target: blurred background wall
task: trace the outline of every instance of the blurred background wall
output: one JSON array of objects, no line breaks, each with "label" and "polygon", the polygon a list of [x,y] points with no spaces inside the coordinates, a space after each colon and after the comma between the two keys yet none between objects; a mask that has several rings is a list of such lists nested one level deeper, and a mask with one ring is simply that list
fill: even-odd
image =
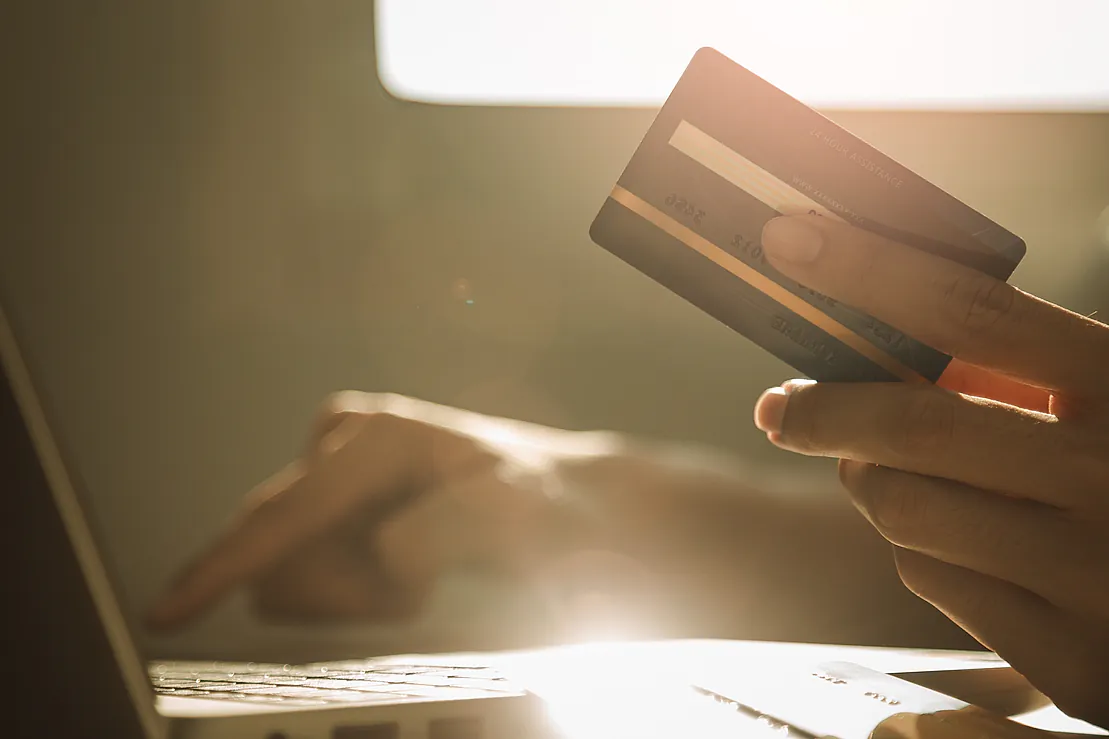
[{"label": "blurred background wall", "polygon": [[[396,391],[465,407],[576,428],[608,428],[729,448],[760,466],[831,475],[828,464],[798,461],[770,448],[748,420],[757,392],[790,376],[788,368],[590,244],[587,226],[653,117],[651,110],[459,108],[410,104],[389,97],[375,77],[372,3],[367,0],[180,1],[176,2],[44,0],[7,4],[0,12],[4,68],[4,219],[0,282],[90,492],[95,516],[130,607],[140,609],[233,508],[241,494],[300,449],[306,425],[323,394],[341,388]],[[1109,115],[827,112],[840,123],[1026,238],[1030,253],[1013,280],[1022,287],[1080,312],[1109,309]],[[291,636],[282,630],[253,629],[234,605],[178,641],[147,646],[220,652]],[[382,631],[330,633],[326,640],[385,650],[402,643]]]}]

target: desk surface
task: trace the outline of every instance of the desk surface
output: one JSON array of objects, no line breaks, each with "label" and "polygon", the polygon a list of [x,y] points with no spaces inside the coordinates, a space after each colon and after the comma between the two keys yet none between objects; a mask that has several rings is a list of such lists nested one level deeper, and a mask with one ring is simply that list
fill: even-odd
[{"label": "desk surface", "polygon": [[[399,655],[381,660],[403,664],[443,664],[444,658],[457,665],[491,666],[533,688],[536,682],[524,676],[542,676],[546,681],[562,675],[573,677],[614,666],[630,674],[638,670],[641,675],[664,675],[696,681],[760,669],[760,664],[780,668],[811,668],[821,662],[849,662],[886,674],[925,673],[936,676],[948,675],[980,677],[973,672],[980,669],[985,691],[995,691],[991,698],[998,699],[996,688],[1009,689],[1004,682],[989,681],[989,675],[1001,675],[997,667],[1014,676],[1006,684],[1026,696],[1036,694],[998,658],[990,653],[934,650],[718,640],[680,640],[674,641],[597,643],[536,650],[493,653],[486,652],[418,655]],[[1022,712],[1004,712],[1020,722],[1043,730],[1109,737],[1109,732],[1069,718],[1042,699],[1036,708]],[[185,717],[251,713],[263,710],[244,704],[160,697],[158,709],[168,716]],[[968,703],[980,704],[964,695],[952,694]]]},{"label": "desk surface", "polygon": [[[762,665],[808,668],[819,662],[849,662],[880,672],[898,675],[917,673],[908,677],[914,682],[938,689],[945,685],[956,685],[968,694],[959,695],[952,690],[940,690],[973,704],[989,707],[1027,725],[1050,731],[1109,737],[1109,732],[1066,716],[1007,667],[1006,663],[992,653],[898,648],[713,640],[688,640],[663,642],[584,645],[501,655],[495,660],[505,671],[562,670],[573,673],[573,665],[600,657],[602,662],[618,662],[642,665],[644,670],[663,670],[670,673],[693,676],[725,676],[739,669],[756,670]],[[1025,710],[1004,711],[973,699],[972,695],[979,695],[998,705],[1025,705]],[[488,662],[489,655],[462,655],[463,658]]]}]

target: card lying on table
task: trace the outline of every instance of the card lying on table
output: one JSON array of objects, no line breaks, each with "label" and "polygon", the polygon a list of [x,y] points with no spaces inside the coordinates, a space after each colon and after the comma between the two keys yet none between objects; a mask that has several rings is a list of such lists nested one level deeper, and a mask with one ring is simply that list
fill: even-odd
[{"label": "card lying on table", "polygon": [[780,214],[813,213],[847,223],[964,264],[1006,281],[1025,254],[1024,241],[902,166],[810,108],[714,50],[706,48],[696,54],[650,128],[591,227],[593,241],[813,379],[820,381],[897,381],[936,382],[951,358],[863,313],[809,289],[779,273],[764,258],[759,241],[764,223]]}]

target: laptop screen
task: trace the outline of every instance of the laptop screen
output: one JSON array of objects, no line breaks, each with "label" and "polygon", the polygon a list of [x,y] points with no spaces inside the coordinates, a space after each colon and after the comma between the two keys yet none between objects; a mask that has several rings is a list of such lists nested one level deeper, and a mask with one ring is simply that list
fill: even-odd
[{"label": "laptop screen", "polygon": [[[93,730],[121,737],[156,735],[163,721],[156,715],[145,663],[134,641],[83,505],[79,476],[69,467],[17,342],[16,335],[0,301],[0,435],[4,448],[3,478],[5,491],[5,569],[2,586],[8,614],[5,623],[10,645],[5,652],[15,679],[7,697],[18,715],[9,720],[32,720],[38,731],[77,736]],[[39,715],[31,707],[49,700],[54,716]]]}]

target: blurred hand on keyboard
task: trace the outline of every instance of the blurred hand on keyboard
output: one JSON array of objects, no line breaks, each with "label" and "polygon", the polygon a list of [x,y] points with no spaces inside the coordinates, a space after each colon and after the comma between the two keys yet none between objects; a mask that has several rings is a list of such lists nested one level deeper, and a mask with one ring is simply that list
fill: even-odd
[{"label": "blurred hand on keyboard", "polygon": [[334,394],[321,412],[304,455],[253,490],[229,529],[181,575],[148,615],[151,627],[170,630],[186,623],[238,586],[249,585],[258,611],[268,617],[301,620],[396,620],[416,615],[438,576],[450,567],[488,567],[508,575],[528,575],[553,566],[553,554],[581,541],[588,528],[563,489],[569,469],[610,453],[616,438],[607,434],[570,432],[476,414],[402,396],[351,392]]}]

